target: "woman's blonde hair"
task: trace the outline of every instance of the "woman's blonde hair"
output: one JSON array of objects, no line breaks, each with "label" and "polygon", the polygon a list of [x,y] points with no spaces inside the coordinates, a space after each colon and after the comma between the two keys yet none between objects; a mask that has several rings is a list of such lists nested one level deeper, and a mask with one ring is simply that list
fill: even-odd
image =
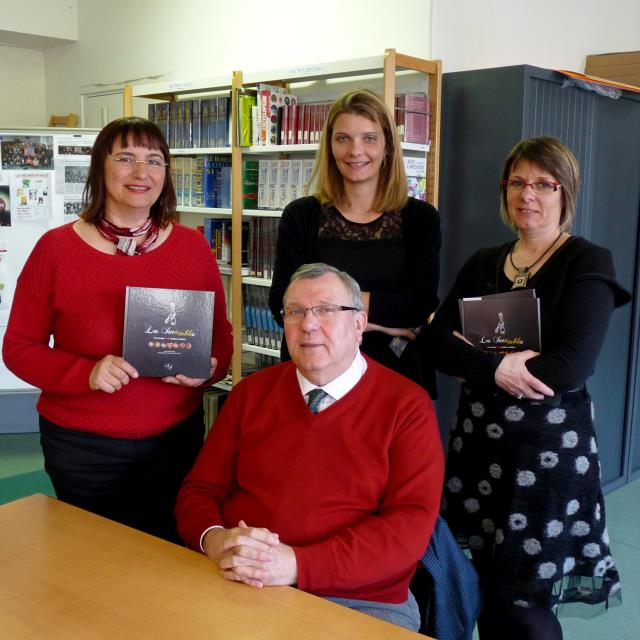
[{"label": "woman's blonde hair", "polygon": [[381,212],[398,211],[407,204],[407,184],[401,149],[394,121],[385,104],[375,93],[365,89],[357,89],[344,94],[333,103],[323,128],[319,150],[316,156],[313,171],[309,185],[315,185],[314,196],[323,204],[336,204],[342,202],[345,195],[343,178],[339,171],[331,149],[332,135],[337,117],[344,113],[357,115],[365,117],[379,126],[383,133],[385,146],[376,193],[371,211]]}]

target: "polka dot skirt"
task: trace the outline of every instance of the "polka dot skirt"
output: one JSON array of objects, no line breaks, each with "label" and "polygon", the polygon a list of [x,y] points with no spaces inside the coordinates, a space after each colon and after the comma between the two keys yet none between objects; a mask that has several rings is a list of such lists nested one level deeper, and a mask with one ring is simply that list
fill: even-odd
[{"label": "polka dot skirt", "polygon": [[531,401],[519,401],[501,393],[488,397],[475,394],[468,386],[463,386],[458,412],[452,428],[441,512],[456,537],[469,547],[496,596],[518,606],[552,608],[569,603],[606,604],[615,593],[619,599],[620,581],[610,550],[600,483],[600,466],[593,428],[590,398],[586,392],[574,394],[558,407]]}]

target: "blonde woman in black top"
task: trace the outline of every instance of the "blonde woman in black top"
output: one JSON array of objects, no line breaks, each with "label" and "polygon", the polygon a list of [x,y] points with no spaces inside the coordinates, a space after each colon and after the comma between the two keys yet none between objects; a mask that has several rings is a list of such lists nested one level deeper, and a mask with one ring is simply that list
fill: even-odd
[{"label": "blonde woman in black top", "polygon": [[279,226],[273,282],[270,293],[270,306],[275,318],[279,320],[283,293],[291,275],[303,263],[324,262],[347,272],[357,280],[362,290],[369,323],[362,344],[362,351],[389,367],[424,385],[433,395],[434,389],[433,371],[423,367],[417,355],[414,342],[416,328],[423,324],[436,307],[439,271],[440,227],[438,212],[430,204],[407,196],[407,184],[401,151],[393,118],[380,98],[368,90],[353,90],[335,101],[327,118],[315,163],[312,184],[316,184],[313,194],[290,203],[285,209]]}]

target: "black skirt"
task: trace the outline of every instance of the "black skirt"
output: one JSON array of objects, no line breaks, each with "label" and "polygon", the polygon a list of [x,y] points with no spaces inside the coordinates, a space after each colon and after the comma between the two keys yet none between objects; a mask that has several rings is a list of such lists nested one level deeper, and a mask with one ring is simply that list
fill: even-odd
[{"label": "black skirt", "polygon": [[481,394],[464,385],[451,433],[442,506],[442,514],[459,541],[469,548],[493,597],[517,606],[546,608],[581,615],[573,605],[579,603],[605,607],[620,599],[620,581],[610,549],[600,482],[600,466],[593,424],[591,399],[585,390],[563,395],[558,407],[535,401],[519,400],[502,393]]}]

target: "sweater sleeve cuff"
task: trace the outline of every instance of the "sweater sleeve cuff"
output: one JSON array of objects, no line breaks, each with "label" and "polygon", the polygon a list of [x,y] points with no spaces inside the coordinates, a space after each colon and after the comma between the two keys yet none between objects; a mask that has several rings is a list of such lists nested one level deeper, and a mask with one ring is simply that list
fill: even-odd
[{"label": "sweater sleeve cuff", "polygon": [[325,554],[320,558],[315,557],[319,554],[315,553],[314,545],[302,547],[293,547],[296,558],[298,575],[297,582],[298,588],[304,591],[315,590],[319,590],[329,588],[333,581],[332,578],[333,573],[330,559]]}]

